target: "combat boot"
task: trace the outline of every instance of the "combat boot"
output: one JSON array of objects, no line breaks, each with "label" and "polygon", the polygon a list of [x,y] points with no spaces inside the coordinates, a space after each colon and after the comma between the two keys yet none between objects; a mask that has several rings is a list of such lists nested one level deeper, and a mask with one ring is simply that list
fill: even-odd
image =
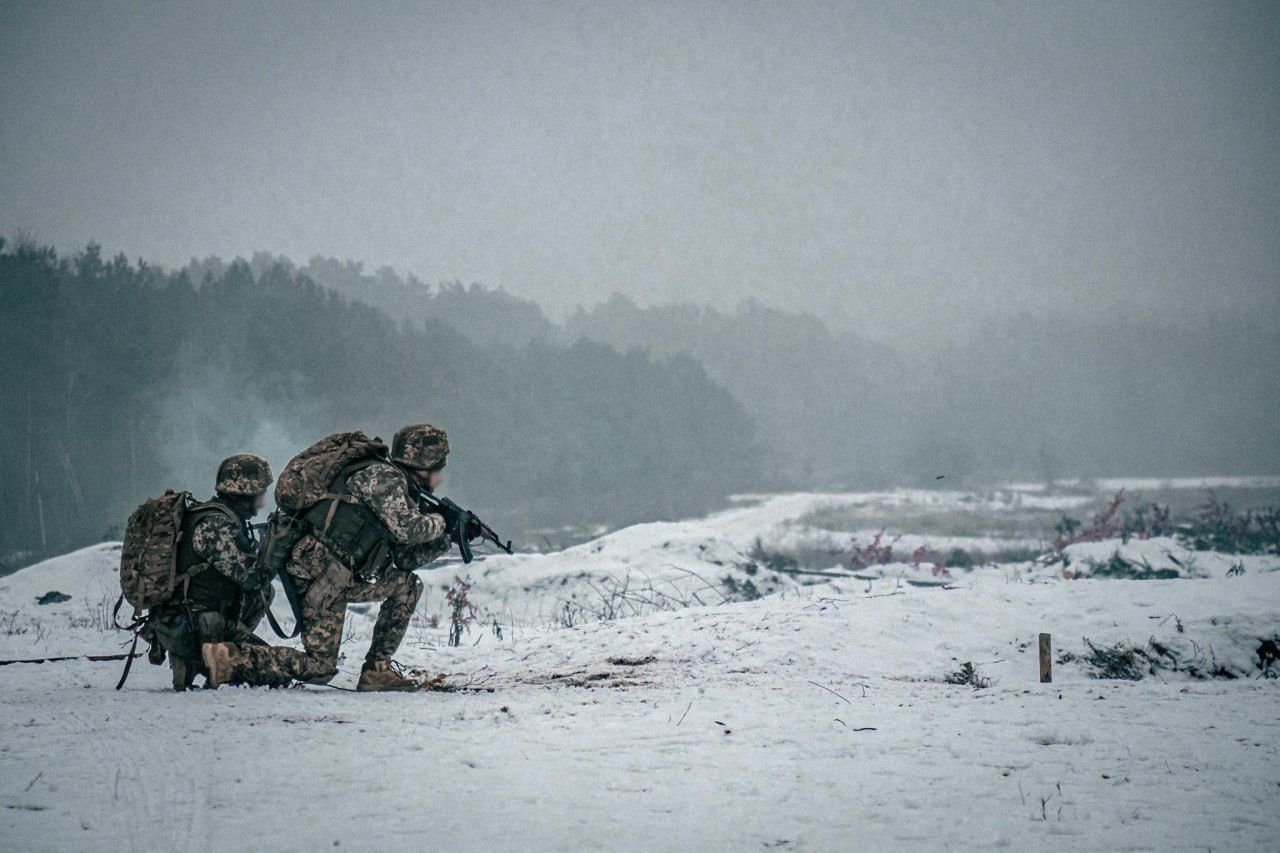
[{"label": "combat boot", "polygon": [[170,656],[170,661],[172,672],[172,682],[174,690],[180,692],[187,690],[191,687],[194,679],[199,669],[198,663],[193,660],[189,660],[175,656]]},{"label": "combat boot", "polygon": [[208,687],[215,688],[234,679],[242,658],[237,647],[234,643],[206,643],[201,646],[202,657],[206,670],[206,681]]},{"label": "combat boot", "polygon": [[381,661],[373,663],[366,663],[362,669],[356,690],[363,692],[382,692],[386,691],[413,692],[421,689],[421,684],[416,680],[406,677],[401,666],[393,661]]}]

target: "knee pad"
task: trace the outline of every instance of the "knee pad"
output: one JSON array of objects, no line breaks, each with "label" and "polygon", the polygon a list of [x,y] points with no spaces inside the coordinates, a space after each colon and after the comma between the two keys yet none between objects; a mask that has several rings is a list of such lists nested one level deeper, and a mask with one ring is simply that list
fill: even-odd
[{"label": "knee pad", "polygon": [[423,592],[424,588],[424,584],[420,577],[413,573],[409,573],[410,581],[408,586],[407,601],[411,608],[415,607]]}]

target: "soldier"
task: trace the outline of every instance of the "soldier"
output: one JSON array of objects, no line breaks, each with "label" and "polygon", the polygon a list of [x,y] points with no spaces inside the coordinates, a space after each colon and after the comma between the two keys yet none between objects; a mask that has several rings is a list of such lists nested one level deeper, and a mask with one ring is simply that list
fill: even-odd
[{"label": "soldier", "polygon": [[157,642],[170,658],[175,691],[189,689],[196,674],[209,675],[201,661],[201,644],[226,640],[266,645],[252,631],[270,603],[270,578],[264,576],[249,520],[264,506],[266,489],[274,480],[267,460],[252,455],[242,454],[229,457],[218,466],[214,498],[190,508],[184,516],[177,558],[177,575],[192,574],[178,584],[170,601],[156,609],[152,625]]},{"label": "soldier", "polygon": [[[360,691],[405,691],[418,689],[420,684],[401,675],[391,658],[400,645],[422,591],[422,582],[412,571],[444,554],[451,546],[443,516],[421,511],[412,496],[417,489],[434,490],[440,484],[449,446],[445,432],[428,424],[405,426],[394,435],[389,459],[369,458],[341,470],[327,495],[300,517],[306,532],[296,543],[284,568],[296,592],[304,651],[236,642],[209,643],[201,650],[214,687],[229,680],[262,685],[288,679],[325,684],[336,675],[341,637],[348,602],[382,602],[357,687]],[[479,532],[467,530],[468,539]]]}]

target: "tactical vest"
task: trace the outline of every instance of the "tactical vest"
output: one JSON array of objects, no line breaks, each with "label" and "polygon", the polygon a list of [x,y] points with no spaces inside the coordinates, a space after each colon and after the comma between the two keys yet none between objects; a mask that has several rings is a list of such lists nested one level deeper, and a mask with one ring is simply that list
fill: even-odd
[{"label": "tactical vest", "polygon": [[180,583],[174,594],[175,601],[184,601],[227,616],[236,612],[240,604],[241,590],[235,582],[219,571],[200,568],[203,558],[195,552],[192,541],[195,528],[199,522],[216,514],[223,515],[235,524],[238,531],[236,545],[243,552],[254,553],[256,544],[247,530],[244,520],[229,507],[215,499],[208,502],[191,507],[183,518],[177,557],[177,573],[181,575],[196,570],[187,580]]},{"label": "tactical vest", "polygon": [[348,480],[353,474],[375,464],[388,464],[381,459],[365,459],[347,466],[340,471],[324,498],[308,508],[302,516],[315,537],[321,541],[355,576],[367,582],[380,578],[392,562],[392,537],[390,531],[375,513],[348,491]]}]

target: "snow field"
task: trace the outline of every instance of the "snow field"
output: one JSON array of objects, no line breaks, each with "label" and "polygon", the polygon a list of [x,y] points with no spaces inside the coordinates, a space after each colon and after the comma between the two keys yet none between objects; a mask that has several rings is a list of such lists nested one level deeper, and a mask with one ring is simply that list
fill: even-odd
[{"label": "snow field", "polygon": [[[0,668],[0,849],[51,850],[160,846],[176,850],[315,849],[597,850],[1274,849],[1280,791],[1280,703],[1275,680],[1257,677],[1256,646],[1280,629],[1280,559],[1248,557],[1244,575],[1225,574],[1240,558],[1185,553],[1169,540],[1073,546],[1072,567],[1108,560],[1115,551],[1163,565],[1192,563],[1195,569],[1171,580],[1063,580],[1060,566],[1010,564],[955,573],[946,587],[916,587],[889,570],[879,579],[842,578],[804,586],[750,565],[750,530],[779,530],[836,496],[789,495],[688,523],[639,525],[556,554],[491,557],[470,566],[476,601],[500,623],[473,626],[458,649],[446,646],[447,624],[412,626],[399,659],[445,677],[455,692],[368,696],[334,689],[169,691],[167,670],[138,661],[125,691],[112,691],[120,664],[78,660]],[[106,543],[0,578],[0,658],[114,652],[122,638],[93,616],[112,593],[118,551]],[[1202,681],[1165,669],[1136,682],[1090,678],[1084,637],[1099,645],[1156,643],[1184,660],[1199,656],[1242,677]],[[669,599],[629,617],[559,627],[556,606],[576,594],[586,602],[609,582],[668,591]],[[352,688],[376,612],[352,610],[338,687]],[[724,576],[776,586],[765,598],[725,603],[715,595]],[[1052,632],[1055,653],[1077,656],[1054,667],[1054,684],[1038,684],[1035,636]],[[442,610],[441,589],[462,567],[422,573],[430,590],[422,615]],[[980,690],[942,680],[968,661],[991,686]],[[56,588],[72,598],[39,606],[34,598]]]}]

